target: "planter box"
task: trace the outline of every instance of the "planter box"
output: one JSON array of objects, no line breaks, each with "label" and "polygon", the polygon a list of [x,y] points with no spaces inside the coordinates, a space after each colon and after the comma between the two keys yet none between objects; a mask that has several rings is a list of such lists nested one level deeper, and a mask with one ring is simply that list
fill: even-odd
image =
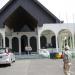
[{"label": "planter box", "polygon": [[61,59],[62,57],[62,53],[53,52],[51,53],[50,54],[50,58],[53,59]]}]

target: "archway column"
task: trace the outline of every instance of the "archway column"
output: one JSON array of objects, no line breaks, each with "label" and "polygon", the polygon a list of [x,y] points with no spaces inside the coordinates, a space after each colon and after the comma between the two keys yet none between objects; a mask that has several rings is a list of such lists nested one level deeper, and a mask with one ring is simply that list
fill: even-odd
[{"label": "archway column", "polygon": [[30,46],[30,37],[28,37],[28,46]]},{"label": "archway column", "polygon": [[39,54],[40,46],[40,35],[38,33],[37,40],[38,40],[37,43],[37,51]]},{"label": "archway column", "polygon": [[56,33],[56,49],[58,53],[58,38]]},{"label": "archway column", "polygon": [[3,48],[5,48],[5,32],[3,35]]},{"label": "archway column", "polygon": [[72,32],[72,36],[73,46],[73,50],[74,48],[74,34]]},{"label": "archway column", "polygon": [[72,40],[70,35],[70,48],[72,48]]},{"label": "archway column", "polygon": [[0,49],[2,46],[2,39],[0,37]]},{"label": "archway column", "polygon": [[19,39],[19,55],[21,55],[21,38],[17,38]]},{"label": "archway column", "polygon": [[59,39],[59,49],[62,50],[62,38],[60,34]]},{"label": "archway column", "polygon": [[12,50],[12,39],[13,38],[9,37],[9,46]]}]

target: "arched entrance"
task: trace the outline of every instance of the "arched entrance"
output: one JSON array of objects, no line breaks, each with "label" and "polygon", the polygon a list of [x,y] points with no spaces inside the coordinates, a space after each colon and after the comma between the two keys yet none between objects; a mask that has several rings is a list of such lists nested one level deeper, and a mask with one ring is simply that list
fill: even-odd
[{"label": "arched entrance", "polygon": [[47,40],[45,36],[41,36],[40,38],[41,48],[46,48]]},{"label": "arched entrance", "polygon": [[27,53],[25,49],[25,46],[28,45],[28,39],[26,35],[23,35],[21,38],[21,52],[23,53]]},{"label": "arched entrance", "polygon": [[41,48],[56,48],[56,44],[55,33],[53,31],[49,30],[44,30],[41,34],[40,38],[40,42]]},{"label": "arched entrance", "polygon": [[12,50],[15,52],[19,52],[19,41],[17,37],[13,37],[12,40]]},{"label": "arched entrance", "polygon": [[37,42],[36,37],[31,37],[30,40],[30,44],[32,48],[32,52],[37,52]]},{"label": "arched entrance", "polygon": [[54,36],[53,35],[51,39],[52,47],[52,48],[56,48],[56,37]]},{"label": "arched entrance", "polygon": [[8,47],[9,47],[9,40],[6,36],[5,38],[5,46]]},{"label": "arched entrance", "polygon": [[58,37],[58,41],[59,39],[58,43],[59,49],[62,50],[65,48],[65,45],[69,45],[70,48],[74,48],[73,47],[72,34],[68,29],[63,29],[59,32]]}]

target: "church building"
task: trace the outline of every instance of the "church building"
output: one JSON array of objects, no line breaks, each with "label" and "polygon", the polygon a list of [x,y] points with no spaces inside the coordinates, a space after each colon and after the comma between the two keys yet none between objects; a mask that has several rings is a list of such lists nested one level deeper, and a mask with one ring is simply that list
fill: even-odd
[{"label": "church building", "polygon": [[11,48],[15,53],[20,53],[18,54],[26,53],[25,46],[27,46],[27,45],[32,47],[32,53],[38,53],[39,51],[40,50],[44,48],[49,49],[47,48],[54,49],[57,51],[60,49],[63,49],[65,44],[67,43],[72,48],[74,48],[74,26],[73,24],[69,24],[67,28],[67,24],[63,24],[58,18],[44,7],[39,1],[35,0],[10,0],[0,11],[0,48],[4,48],[7,47]]}]

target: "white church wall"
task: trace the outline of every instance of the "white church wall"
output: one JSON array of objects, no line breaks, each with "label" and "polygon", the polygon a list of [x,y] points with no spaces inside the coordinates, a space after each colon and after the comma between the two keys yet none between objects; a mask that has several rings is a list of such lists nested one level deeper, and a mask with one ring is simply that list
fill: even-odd
[{"label": "white church wall", "polygon": [[32,37],[32,36],[36,37],[36,33],[34,32],[13,32],[12,34],[13,36],[11,37],[16,37],[20,38],[24,35],[26,35],[28,37]]},{"label": "white church wall", "polygon": [[48,30],[50,30],[54,32],[56,34],[58,34],[60,30],[61,31],[63,29],[67,29],[73,33],[74,31],[75,33],[74,26],[75,28],[74,24],[69,24],[65,23],[63,24],[43,24],[43,27],[39,27],[39,33],[40,35],[43,31]]},{"label": "white church wall", "polygon": [[[65,24],[61,23],[63,24],[43,24],[43,27],[38,27],[38,36],[40,37],[42,32],[44,32],[46,30],[50,30],[55,33],[56,38],[57,36],[56,41],[56,48],[58,52],[58,40],[57,42],[58,38],[59,32],[63,30],[67,30],[72,33],[72,37],[74,43],[74,38],[75,29],[74,31],[75,25],[74,24],[70,24],[64,23]],[[73,46],[74,44],[73,42]],[[74,45],[73,47],[74,49]],[[49,39],[48,38],[48,40],[49,40]],[[40,42],[39,41],[39,43],[40,43]]]}]

